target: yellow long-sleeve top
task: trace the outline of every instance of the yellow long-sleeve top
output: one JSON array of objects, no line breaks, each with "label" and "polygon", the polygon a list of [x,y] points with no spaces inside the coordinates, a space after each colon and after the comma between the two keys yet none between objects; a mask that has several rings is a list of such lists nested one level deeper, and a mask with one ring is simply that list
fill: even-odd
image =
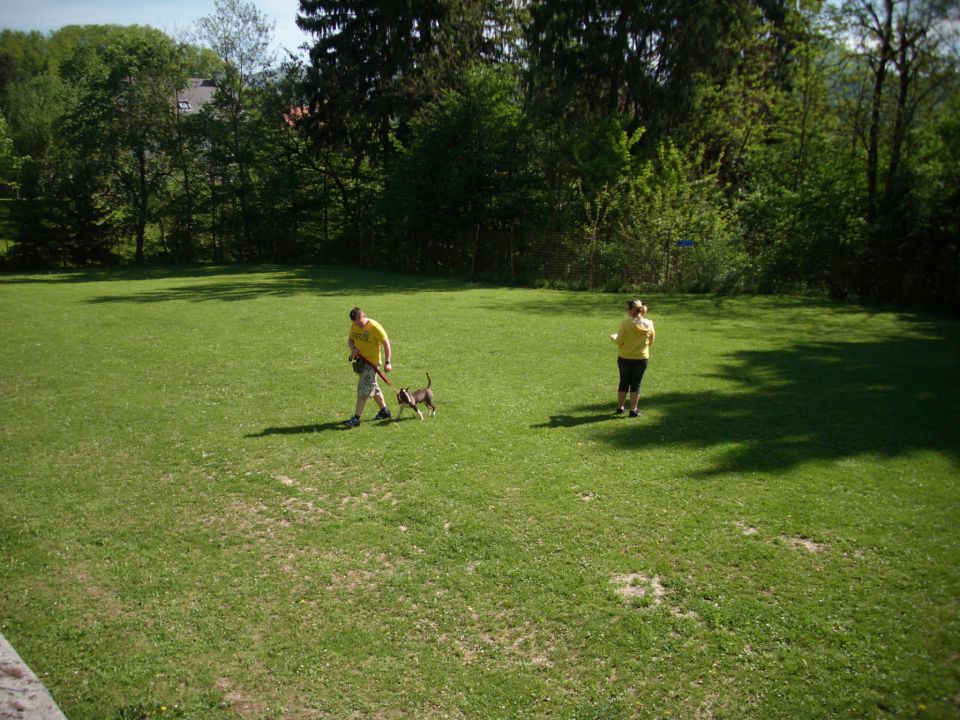
[{"label": "yellow long-sleeve top", "polygon": [[615,341],[619,348],[619,356],[625,359],[649,359],[650,348],[654,341],[655,335],[654,325],[652,321],[638,317],[634,318],[627,317],[622,323]]}]

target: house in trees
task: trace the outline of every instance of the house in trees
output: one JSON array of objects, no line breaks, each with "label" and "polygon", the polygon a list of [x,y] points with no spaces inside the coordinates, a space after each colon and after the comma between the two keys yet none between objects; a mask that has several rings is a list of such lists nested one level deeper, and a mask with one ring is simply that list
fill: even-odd
[{"label": "house in trees", "polygon": [[176,106],[179,113],[186,115],[199,112],[203,106],[212,101],[217,88],[217,83],[215,79],[189,78],[186,87],[178,91],[176,97]]}]

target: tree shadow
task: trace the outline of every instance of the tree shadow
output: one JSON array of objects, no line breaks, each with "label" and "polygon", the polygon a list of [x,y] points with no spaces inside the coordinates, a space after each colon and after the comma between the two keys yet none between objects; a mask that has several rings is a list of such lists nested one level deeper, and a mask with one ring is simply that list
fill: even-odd
[{"label": "tree shadow", "polygon": [[[141,292],[103,295],[87,300],[92,304],[123,303],[151,303],[171,301],[206,302],[213,301],[234,302],[266,297],[290,297],[298,295],[327,296],[345,296],[358,293],[369,294],[383,293],[402,294],[459,290],[471,286],[467,283],[439,279],[410,276],[380,271],[333,266],[299,267],[298,268],[257,266],[242,271],[232,267],[219,272],[171,276],[172,280],[189,280],[164,287]],[[208,280],[210,282],[188,282],[193,279]]]},{"label": "tree shadow", "polygon": [[223,265],[144,265],[127,267],[66,269],[8,274],[0,276],[0,284],[73,284],[97,282],[203,278],[274,272],[282,271],[290,268],[280,265],[255,265],[245,264]]},{"label": "tree shadow", "polygon": [[[820,298],[704,294],[700,295],[678,294],[656,294],[642,297],[651,308],[651,317],[680,314],[690,315],[705,320],[738,317],[749,318],[762,311],[788,311],[802,309],[814,313],[828,310],[833,313],[853,312],[858,313],[871,312],[870,308],[852,302],[846,303]],[[511,298],[509,309],[518,312],[570,316],[608,314],[617,321],[622,317],[623,302],[632,296],[621,292],[615,293],[565,291],[553,291],[529,300]],[[489,310],[503,309],[502,305],[490,303],[485,307]]]},{"label": "tree shadow", "polygon": [[305,294],[320,296],[341,296],[354,294],[435,292],[459,290],[480,286],[473,282],[405,275],[390,272],[339,266],[318,266],[239,265],[235,266],[178,266],[75,271],[45,275],[0,276],[0,284],[64,284],[153,281],[170,281],[169,285],[151,287],[131,292],[125,287],[122,293],[104,293],[85,301],[91,304],[223,301],[227,302],[248,300],[267,296],[287,297]]},{"label": "tree shadow", "polygon": [[893,459],[918,451],[936,451],[960,466],[960,427],[957,410],[960,397],[960,326],[951,326],[941,335],[866,343],[816,342],[796,345],[784,350],[738,352],[717,375],[731,389],[696,393],[677,392],[645,397],[647,416],[641,423],[605,428],[597,434],[620,448],[680,447],[695,449],[728,446],[721,459],[701,473],[702,477],[737,471],[774,472],[810,461],[838,461],[864,455]]}]

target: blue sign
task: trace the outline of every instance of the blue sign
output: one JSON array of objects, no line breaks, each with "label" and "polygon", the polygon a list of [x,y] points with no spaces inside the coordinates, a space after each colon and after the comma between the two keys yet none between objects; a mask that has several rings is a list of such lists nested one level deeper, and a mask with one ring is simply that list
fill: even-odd
[{"label": "blue sign", "polygon": [[694,247],[695,241],[687,239],[681,240],[676,241],[676,247]]}]

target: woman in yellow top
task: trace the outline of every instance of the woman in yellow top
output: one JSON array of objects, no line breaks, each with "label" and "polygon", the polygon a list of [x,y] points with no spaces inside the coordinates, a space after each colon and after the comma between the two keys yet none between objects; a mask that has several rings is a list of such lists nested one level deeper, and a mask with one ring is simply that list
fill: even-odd
[{"label": "woman in yellow top", "polygon": [[638,409],[640,386],[648,364],[650,350],[655,338],[654,324],[645,317],[648,309],[640,300],[631,300],[624,303],[628,317],[623,322],[618,332],[611,335],[611,339],[619,348],[618,360],[619,376],[617,414],[624,414],[626,395],[630,393],[631,404],[630,417],[637,417],[641,415]]}]

